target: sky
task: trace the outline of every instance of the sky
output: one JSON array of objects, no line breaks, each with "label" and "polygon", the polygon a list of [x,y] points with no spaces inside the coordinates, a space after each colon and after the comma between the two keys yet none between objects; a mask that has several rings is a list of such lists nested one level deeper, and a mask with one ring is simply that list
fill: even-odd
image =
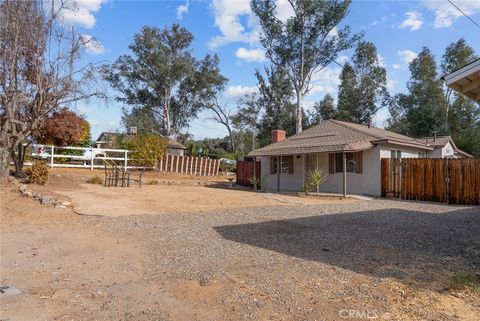
[{"label": "sky", "polygon": [[[93,37],[79,63],[112,63],[121,55],[130,53],[128,47],[133,41],[133,37],[144,26],[168,27],[177,22],[194,34],[192,54],[200,59],[209,53],[219,54],[221,73],[229,79],[222,99],[231,112],[235,112],[237,100],[245,94],[257,91],[254,71],[270,65],[258,40],[261,31],[258,21],[250,9],[249,0],[224,0],[202,1],[195,0],[162,1],[77,0],[76,8],[64,12],[65,22],[76,26],[85,37]],[[480,29],[446,0],[398,1],[354,1],[346,18],[340,24],[350,26],[352,33],[364,32],[364,40],[374,43],[378,51],[380,62],[387,69],[388,87],[392,94],[406,92],[406,84],[410,76],[408,65],[425,46],[431,50],[439,66],[445,47],[463,37],[480,56]],[[92,138],[96,139],[101,132],[121,130],[121,107],[127,107],[115,101],[116,92],[105,83],[105,91],[111,98],[108,103],[94,100],[78,103],[73,108],[91,123]],[[304,100],[304,108],[308,110],[328,92],[336,98],[341,68],[333,63],[314,75],[311,90]],[[223,137],[228,132],[209,118],[213,116],[205,110],[192,122],[188,131],[197,139],[208,137]],[[451,1],[480,25],[480,0],[465,1],[461,0]],[[290,16],[287,0],[277,0],[278,15],[281,19]],[[376,127],[383,127],[388,116],[388,110],[382,108],[374,119]],[[353,55],[353,49],[339,53],[338,62],[345,63]]]}]

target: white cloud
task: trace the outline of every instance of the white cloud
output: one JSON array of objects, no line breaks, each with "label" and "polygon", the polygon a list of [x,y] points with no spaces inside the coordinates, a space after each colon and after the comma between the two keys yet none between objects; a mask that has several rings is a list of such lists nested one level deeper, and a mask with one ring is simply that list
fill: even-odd
[{"label": "white cloud", "polygon": [[420,29],[423,23],[422,16],[420,12],[414,11],[409,11],[404,14],[406,18],[398,27],[401,29],[407,28],[411,30],[409,31],[414,31]]},{"label": "white cloud", "polygon": [[416,58],[418,54],[410,50],[402,50],[397,52],[397,54],[400,56],[403,63],[408,65],[410,62]]},{"label": "white cloud", "polygon": [[386,86],[388,90],[390,90],[394,89],[397,83],[398,82],[392,79],[388,79],[387,82]]},{"label": "white cloud", "polygon": [[[464,16],[460,11],[447,1],[424,0],[423,3],[426,8],[434,12],[435,16],[435,20],[433,24],[434,28],[444,28],[451,27],[456,20]],[[475,14],[480,13],[480,0],[474,0],[472,1],[456,1],[455,4],[466,14],[470,16]]]},{"label": "white cloud", "polygon": [[90,35],[82,34],[81,37],[82,37],[82,41],[86,51],[91,54],[96,55],[102,54],[105,53],[105,49],[102,43],[101,42]]},{"label": "white cloud", "polygon": [[336,68],[326,67],[313,75],[311,81],[311,89],[308,95],[322,94],[326,94],[328,93],[335,96],[337,91],[340,80],[341,68]]},{"label": "white cloud", "polygon": [[392,64],[392,68],[395,69],[400,69],[401,66],[398,64]]},{"label": "white cloud", "polygon": [[265,53],[263,49],[248,49],[241,47],[235,52],[235,56],[238,58],[249,62],[254,61],[258,61],[260,62],[266,60]]},{"label": "white cloud", "polygon": [[181,5],[180,4],[177,8],[177,19],[182,20],[184,15],[184,14],[188,13],[189,9],[189,1],[187,0],[185,4]]},{"label": "white cloud", "polygon": [[288,0],[277,0],[276,3],[277,14],[276,15],[281,21],[285,22],[291,17],[295,14],[294,13],[293,9]]},{"label": "white cloud", "polygon": [[377,53],[378,64],[379,66],[384,68],[385,66],[385,62],[383,56]]},{"label": "white cloud", "polygon": [[[260,38],[261,28],[258,19],[252,11],[250,5],[250,0],[213,0],[210,7],[213,11],[216,26],[220,29],[221,35],[213,37],[209,43],[209,47],[213,49],[234,42],[239,42],[251,44],[258,44]],[[276,0],[277,10],[277,16],[280,20],[285,21],[294,14],[293,10],[287,0]]]},{"label": "white cloud", "polygon": [[250,94],[258,92],[258,88],[255,86],[242,86],[238,85],[240,86],[229,86],[226,91],[225,95],[228,100],[233,101],[237,100],[241,98],[247,94]]},{"label": "white cloud", "polygon": [[[258,22],[253,21],[256,19],[250,9],[250,0],[244,0],[230,1],[228,0],[214,0],[211,5],[214,12],[215,24],[220,30],[222,34],[221,36],[217,36],[212,38],[209,45],[212,49],[233,42],[240,42],[253,43],[258,41]],[[247,23],[248,31],[239,19],[246,16],[249,22]]]},{"label": "white cloud", "polygon": [[90,29],[94,27],[96,21],[94,15],[100,8],[102,4],[108,0],[66,0],[64,3],[65,8],[62,10],[61,14],[64,22],[68,24],[75,25],[81,25],[85,27]]}]

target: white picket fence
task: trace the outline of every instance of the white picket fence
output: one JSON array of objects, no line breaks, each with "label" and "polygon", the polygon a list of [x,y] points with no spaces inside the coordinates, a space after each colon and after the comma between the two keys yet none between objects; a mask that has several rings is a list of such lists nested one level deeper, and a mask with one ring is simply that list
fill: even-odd
[{"label": "white picket fence", "polygon": [[[135,166],[128,166],[128,150],[118,149],[109,149],[85,147],[72,147],[74,146],[59,147],[51,145],[35,145],[31,154],[32,158],[38,158],[47,160],[50,167],[83,168],[88,168],[92,170],[95,168],[104,168],[104,161],[112,161],[126,169],[129,168],[139,168]],[[58,154],[58,150],[76,150],[83,151],[83,155],[63,154]],[[103,160],[99,165],[97,160]],[[57,161],[59,159],[63,160],[61,162]]]},{"label": "white picket fence", "polygon": [[[31,154],[32,158],[37,158],[48,160],[50,167],[79,168],[86,168],[92,170],[96,168],[104,168],[104,161],[115,162],[116,165],[126,169],[143,168],[138,166],[128,166],[128,156],[130,151],[122,149],[112,149],[94,148],[76,147],[70,146],[64,147],[60,147],[49,145],[35,145]],[[213,176],[218,175],[220,162],[218,159],[213,159],[206,157],[168,155],[157,163],[156,169],[160,171],[202,176]],[[83,155],[58,154],[58,150],[76,150],[83,151]],[[97,160],[103,160],[99,163]]]},{"label": "white picket fence", "polygon": [[171,172],[184,174],[188,175],[209,176],[213,176],[218,175],[220,162],[218,159],[213,159],[206,157],[183,156],[171,155],[167,155],[164,159],[160,160],[157,167],[159,171]]}]

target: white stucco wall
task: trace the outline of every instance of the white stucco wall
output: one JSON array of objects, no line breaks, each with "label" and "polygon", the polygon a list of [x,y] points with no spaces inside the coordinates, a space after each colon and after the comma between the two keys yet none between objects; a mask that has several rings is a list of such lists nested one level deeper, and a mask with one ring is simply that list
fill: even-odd
[{"label": "white stucco wall", "polygon": [[[294,169],[292,174],[286,173],[280,173],[280,190],[286,192],[295,192],[303,190],[303,177],[304,155],[298,155],[301,157],[297,159],[297,155],[293,155],[293,159]],[[277,174],[270,174],[270,166],[271,164],[270,157],[261,157],[261,170],[262,176],[264,180],[265,190],[268,192],[277,192]]]},{"label": "white stucco wall", "polygon": [[[376,196],[381,195],[381,158],[390,158],[392,149],[402,151],[402,158],[418,158],[418,152],[423,152],[426,150],[411,148],[407,148],[397,145],[378,145],[369,150],[363,151],[362,169],[362,173],[347,173],[347,194],[362,194]],[[301,155],[299,159],[294,154],[294,169],[293,174],[280,174],[280,192],[298,192],[303,190],[305,155]],[[277,174],[270,175],[270,157],[262,157],[261,165],[265,188],[266,192],[277,192]],[[343,173],[328,174],[327,180],[320,187],[320,192],[333,193],[343,193]],[[329,169],[329,153],[322,153],[320,154],[310,154],[314,157],[318,156],[318,167],[328,173]]]},{"label": "white stucco wall", "polygon": [[184,149],[172,148],[168,148],[168,150],[167,151],[169,155],[180,156],[184,156]]}]

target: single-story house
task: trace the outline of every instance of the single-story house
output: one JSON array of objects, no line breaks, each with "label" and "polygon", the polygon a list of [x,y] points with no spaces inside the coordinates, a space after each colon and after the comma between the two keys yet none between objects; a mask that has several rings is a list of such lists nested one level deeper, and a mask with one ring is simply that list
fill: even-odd
[{"label": "single-story house", "polygon": [[[109,148],[114,149],[119,148],[117,139],[120,134],[113,132],[102,132],[99,136],[95,142],[96,148]],[[167,139],[167,154],[172,155],[179,156],[183,156],[187,147],[180,143],[176,141],[171,139]],[[164,138],[164,136],[160,135]]]},{"label": "single-story house", "polygon": [[480,104],[480,58],[474,61],[443,77],[447,86],[460,93],[471,98],[472,99]]},{"label": "single-story house", "polygon": [[328,173],[327,179],[320,187],[320,192],[362,194],[377,196],[381,195],[381,158],[413,158],[426,157],[435,150],[435,146],[426,142],[382,129],[330,119],[322,122],[318,125],[290,137],[286,138],[284,130],[276,130],[272,132],[272,144],[263,147],[250,152],[248,156],[261,157],[261,171],[263,178],[264,189],[268,192],[302,192],[308,173],[314,169],[321,169]]},{"label": "single-story house", "polygon": [[427,151],[426,157],[431,158],[468,158],[473,156],[458,148],[455,144],[451,136],[435,136],[433,137],[418,138],[417,141],[422,142],[429,146],[435,148],[431,151]]}]

